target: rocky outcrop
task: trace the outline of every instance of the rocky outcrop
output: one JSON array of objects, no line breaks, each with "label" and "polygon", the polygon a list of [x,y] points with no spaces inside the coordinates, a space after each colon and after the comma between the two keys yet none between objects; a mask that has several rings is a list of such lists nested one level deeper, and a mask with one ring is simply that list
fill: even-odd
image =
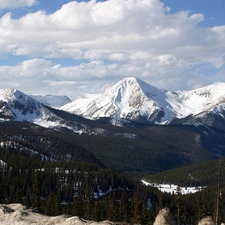
[{"label": "rocky outcrop", "polygon": [[206,217],[204,218],[200,221],[199,221],[198,225],[215,225],[215,224],[211,217]]},{"label": "rocky outcrop", "polygon": [[20,204],[15,204],[3,205],[4,204],[0,205],[0,225],[10,225],[14,224],[23,225],[31,225],[29,224],[36,225],[88,225],[111,225],[115,224],[109,221],[97,222],[96,222],[84,220],[76,216],[71,217],[64,215],[63,215],[52,217],[47,216],[37,213],[30,209],[28,209],[24,206]]},{"label": "rocky outcrop", "polygon": [[154,223],[152,224],[155,225],[175,225],[175,223],[170,212],[168,208],[164,208],[160,210],[156,218]]}]

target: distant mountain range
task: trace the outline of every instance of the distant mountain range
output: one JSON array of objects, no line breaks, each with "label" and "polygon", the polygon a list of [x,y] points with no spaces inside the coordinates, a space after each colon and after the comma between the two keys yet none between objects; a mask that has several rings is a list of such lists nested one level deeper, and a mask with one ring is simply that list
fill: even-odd
[{"label": "distant mountain range", "polygon": [[182,118],[182,122],[191,123],[199,122],[208,123],[212,126],[213,121],[206,121],[206,118],[215,116],[224,119],[225,111],[225,83],[218,83],[194,90],[188,91],[168,91],[157,88],[148,84],[143,81],[133,77],[129,78],[125,78],[106,90],[99,94],[91,95],[86,94],[72,102],[65,105],[59,109],[82,116],[86,118],[94,119],[103,118],[101,117],[111,118],[115,120],[125,119],[126,120],[154,124],[163,124],[178,123]]},{"label": "distant mountain range", "polygon": [[138,173],[153,171],[160,171],[220,157],[225,155],[225,112],[224,108],[225,92],[225,83],[216,83],[212,85],[191,91],[168,91],[156,88],[136,78],[126,78],[99,94],[93,95],[86,94],[72,102],[66,96],[38,96],[28,95],[16,89],[0,89],[0,129],[9,130],[8,138],[14,129],[18,130],[18,134],[24,130],[36,132],[38,125],[45,128],[42,132],[57,132],[53,134],[67,142],[77,144],[93,154],[102,163],[112,168],[127,172]]},{"label": "distant mountain range", "polygon": [[85,94],[74,101],[65,96],[60,96],[48,95],[44,96],[38,95],[27,95],[15,89],[0,89],[0,115],[2,119],[10,117],[17,121],[27,121],[35,123],[45,127],[64,126],[66,122],[62,122],[61,117],[56,115],[50,108],[53,108],[73,114],[81,116],[88,119],[96,120],[104,118],[109,120],[113,124],[120,124],[125,121],[142,123],[147,124],[202,124],[215,127],[220,129],[225,130],[225,83],[216,83],[199,89],[188,91],[168,91],[160,89],[150,85],[139,79],[133,77],[124,79],[99,94]]},{"label": "distant mountain range", "polygon": [[30,95],[30,97],[34,98],[34,99],[43,104],[47,106],[51,106],[50,107],[58,109],[59,108],[66,104],[70,103],[72,101],[68,98],[70,97],[64,96],[57,96],[48,94],[48,95],[43,96],[41,95]]}]

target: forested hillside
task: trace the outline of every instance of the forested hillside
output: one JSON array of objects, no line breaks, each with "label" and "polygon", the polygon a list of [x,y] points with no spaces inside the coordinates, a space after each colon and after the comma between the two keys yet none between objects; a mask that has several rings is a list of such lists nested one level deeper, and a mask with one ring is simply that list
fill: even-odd
[{"label": "forested hillside", "polygon": [[[139,125],[139,127],[133,128],[113,128],[117,131],[108,134],[92,135],[93,136],[83,134],[81,135],[63,134],[63,136],[66,140],[70,140],[79,144],[91,152],[103,163],[108,165],[112,168],[137,176],[149,174],[180,167],[217,158],[218,156],[215,145],[222,145],[225,133],[218,134],[212,130],[215,136],[210,141],[201,128],[197,128],[193,126],[152,126]],[[212,141],[215,141],[214,148],[212,148]],[[220,154],[224,154],[222,150]]]},{"label": "forested hillside", "polygon": [[[114,221],[125,221],[131,223],[152,224],[159,210],[165,207],[169,207],[177,222],[179,220],[187,224],[194,223],[206,215],[215,216],[215,198],[216,190],[212,187],[208,187],[203,191],[193,195],[181,196],[178,189],[177,194],[171,195],[160,192],[154,188],[145,186],[123,174],[120,174],[99,163],[91,158],[87,161],[83,160],[79,155],[72,155],[61,160],[56,157],[45,155],[45,151],[38,151],[41,146],[33,145],[31,150],[29,145],[25,146],[25,140],[22,146],[20,141],[7,140],[6,136],[1,140],[0,151],[1,164],[0,177],[0,203],[6,204],[11,203],[24,203],[27,207],[47,215],[58,215],[64,213],[79,216],[86,219],[98,221],[107,219]],[[225,202],[221,202],[222,210]],[[51,152],[55,147],[51,145]],[[223,218],[221,213],[221,222]],[[59,146],[56,144],[55,149]]]},{"label": "forested hillside", "polygon": [[154,183],[172,183],[179,184],[182,186],[188,186],[186,187],[195,186],[208,186],[213,187],[217,186],[217,184],[219,172],[220,162],[221,164],[221,168],[222,186],[224,186],[225,182],[225,158],[220,159],[208,161],[206,162],[195,164],[175,169],[169,170],[164,171],[159,173],[148,175],[143,178],[147,180]]}]

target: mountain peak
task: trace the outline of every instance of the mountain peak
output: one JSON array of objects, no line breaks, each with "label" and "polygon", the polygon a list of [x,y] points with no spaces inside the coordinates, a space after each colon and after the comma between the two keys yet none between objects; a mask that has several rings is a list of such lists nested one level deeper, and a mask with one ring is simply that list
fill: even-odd
[{"label": "mountain peak", "polygon": [[0,99],[1,101],[5,101],[5,102],[12,98],[15,94],[17,91],[18,93],[18,90],[14,88],[10,88],[12,89],[0,89]]},{"label": "mountain peak", "polygon": [[141,80],[135,77],[127,77],[123,79],[118,82],[118,83],[130,85],[138,85],[140,86],[144,84],[150,85]]},{"label": "mountain peak", "polygon": [[138,82],[138,79],[135,77],[127,77],[123,79],[122,78],[121,82],[126,83],[133,83]]},{"label": "mountain peak", "polygon": [[[125,78],[116,83],[115,85],[111,87],[114,90],[116,88],[130,89],[130,90],[134,89],[138,89],[140,90],[145,94],[150,92],[155,94],[160,92],[164,92],[164,91],[153,86],[135,77],[129,77]],[[106,91],[108,91],[107,89]],[[135,94],[134,92],[133,94]]]},{"label": "mountain peak", "polygon": [[[110,117],[115,118],[119,118],[133,120],[138,120],[142,117],[145,122],[150,120],[159,121],[164,115],[163,111],[158,117],[158,112],[162,111],[157,101],[161,104],[166,107],[165,97],[165,93],[161,90],[154,87],[135,77],[128,77],[121,80],[111,87],[108,88],[102,93],[90,98],[80,98],[67,105],[66,105],[60,109],[74,113],[89,118]],[[149,113],[153,115],[154,111],[157,116],[152,116],[155,118],[148,118]]]},{"label": "mountain peak", "polygon": [[113,87],[117,88],[115,87],[121,87],[121,86],[125,88],[126,87],[130,86],[139,85],[138,79],[135,77],[127,77],[119,81],[111,87],[109,88],[115,88]]},{"label": "mountain peak", "polygon": [[172,92],[157,88],[135,77],[126,77],[107,89],[101,93],[91,97],[86,96],[78,99],[60,109],[89,118],[96,119],[101,117],[118,118],[154,123],[168,123],[175,118],[184,118],[190,115],[194,116],[204,112],[209,112],[218,104],[224,102],[224,95],[225,83],[217,83],[201,88],[190,91],[174,91]]}]

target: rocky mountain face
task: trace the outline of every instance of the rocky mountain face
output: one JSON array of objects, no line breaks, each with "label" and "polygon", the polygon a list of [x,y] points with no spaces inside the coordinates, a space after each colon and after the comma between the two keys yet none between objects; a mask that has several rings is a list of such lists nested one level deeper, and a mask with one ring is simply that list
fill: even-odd
[{"label": "rocky mountain face", "polygon": [[[32,123],[39,125],[43,127],[52,128],[62,130],[69,130],[76,133],[82,132],[84,128],[83,123],[76,120],[69,120],[66,113],[61,113],[59,111],[41,103],[34,98],[27,95],[18,90],[14,89],[0,89],[0,121],[24,121]],[[60,102],[62,100],[58,98]]]},{"label": "rocky mountain face", "polygon": [[72,113],[91,119],[105,118],[112,118],[115,120],[125,119],[131,121],[154,124],[187,123],[193,124],[198,122],[210,125],[215,125],[218,118],[224,120],[225,110],[225,83],[218,83],[194,90],[188,91],[168,91],[156,88],[148,84],[141,80],[131,77],[133,78],[126,78],[120,81],[100,94],[92,95],[86,94],[72,102],[61,107],[60,109]]},{"label": "rocky mountain face", "polygon": [[14,89],[4,89],[0,90],[0,112],[2,117],[14,118],[14,119],[19,121],[24,120],[29,120],[31,121],[37,118],[41,118],[42,116],[42,112],[41,105],[36,101],[18,90]]}]

